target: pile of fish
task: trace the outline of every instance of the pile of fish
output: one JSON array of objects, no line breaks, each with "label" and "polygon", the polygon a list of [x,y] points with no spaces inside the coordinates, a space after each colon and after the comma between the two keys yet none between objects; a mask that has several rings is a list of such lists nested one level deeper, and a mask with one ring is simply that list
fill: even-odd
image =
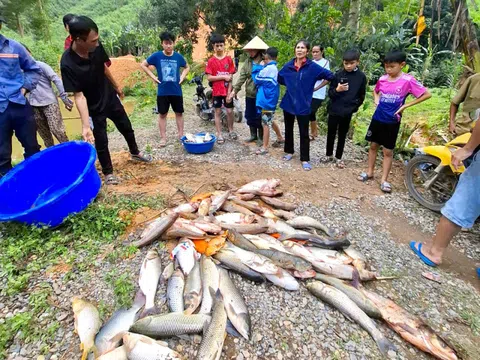
[{"label": "pile of fish", "polygon": [[[456,352],[419,319],[411,315],[391,301],[364,289],[359,282],[381,279],[375,272],[368,270],[366,258],[351,246],[344,232],[332,230],[316,219],[295,214],[296,205],[283,201],[279,190],[280,180],[264,179],[249,183],[240,188],[197,195],[188,202],[168,211],[162,216],[150,222],[133,245],[140,247],[149,245],[158,240],[175,240],[179,242],[171,253],[171,261],[163,267],[157,249],[150,248],[141,266],[139,280],[139,291],[131,308],[117,310],[102,328],[97,311],[91,303],[76,297],[72,300],[75,317],[75,328],[81,340],[82,360],[92,351],[95,359],[179,359],[183,357],[159,340],[174,336],[194,338],[201,334],[202,338],[196,359],[220,359],[226,333],[250,339],[251,323],[248,309],[243,297],[228,273],[234,272],[249,280],[259,283],[268,282],[290,291],[298,290],[302,279],[310,279],[305,286],[312,294],[332,306],[357,323],[369,333],[384,355],[395,348],[382,333],[373,319],[383,320],[402,337],[420,349],[440,359],[457,360]],[[165,298],[170,312],[160,314],[156,306],[158,282],[167,282]]]}]

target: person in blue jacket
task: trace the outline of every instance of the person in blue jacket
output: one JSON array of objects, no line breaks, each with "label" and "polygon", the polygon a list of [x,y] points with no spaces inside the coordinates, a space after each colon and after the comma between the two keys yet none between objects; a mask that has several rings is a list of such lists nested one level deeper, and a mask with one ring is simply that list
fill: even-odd
[{"label": "person in blue jacket", "polygon": [[310,148],[309,131],[309,125],[311,109],[311,103],[315,85],[317,81],[323,80],[320,88],[326,85],[334,78],[334,74],[330,71],[323,68],[306,57],[311,47],[307,40],[300,40],[295,47],[295,58],[285,64],[278,74],[278,82],[282,85],[286,86],[286,92],[281,102],[280,107],[284,110],[285,133],[284,160],[289,161],[293,158],[294,150],[294,144],[293,131],[295,118],[297,118],[300,136],[300,158],[303,169],[307,171],[311,170],[309,152]]},{"label": "person in blue jacket", "polygon": [[263,129],[263,143],[256,153],[258,155],[263,155],[268,153],[268,149],[270,132],[270,128],[273,128],[277,136],[277,142],[283,141],[282,135],[279,126],[273,119],[280,93],[280,87],[278,83],[278,72],[276,59],[278,55],[278,48],[271,47],[266,50],[264,61],[260,64],[253,63],[252,78],[257,88],[256,105],[257,112],[261,117]]}]

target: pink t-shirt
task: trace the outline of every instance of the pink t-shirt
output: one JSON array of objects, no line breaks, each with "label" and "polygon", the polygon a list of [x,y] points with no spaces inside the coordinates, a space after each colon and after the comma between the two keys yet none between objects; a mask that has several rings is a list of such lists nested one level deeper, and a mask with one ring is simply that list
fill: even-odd
[{"label": "pink t-shirt", "polygon": [[386,123],[396,123],[401,121],[401,114],[394,115],[397,110],[404,104],[407,97],[410,94],[417,98],[425,94],[426,88],[411,75],[403,73],[400,78],[395,81],[388,81],[388,75],[383,75],[378,81],[374,91],[380,94],[380,98],[379,103],[373,117],[374,120]]}]

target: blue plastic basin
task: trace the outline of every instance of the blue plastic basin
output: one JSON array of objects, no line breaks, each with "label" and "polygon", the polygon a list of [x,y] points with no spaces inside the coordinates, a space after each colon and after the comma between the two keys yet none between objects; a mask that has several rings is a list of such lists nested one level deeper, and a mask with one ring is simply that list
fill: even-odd
[{"label": "blue plastic basin", "polygon": [[54,146],[38,153],[19,164],[10,171],[0,181],[0,221],[16,221],[29,224],[55,226],[61,224],[67,216],[84,210],[96,197],[101,187],[101,180],[95,167],[96,152],[94,147],[86,142],[73,141]]},{"label": "blue plastic basin", "polygon": [[[190,153],[197,154],[202,154],[210,152],[213,148],[215,144],[216,140],[216,136],[212,135],[212,140],[208,142],[200,143],[194,143],[186,142],[186,136],[183,136],[181,139],[183,145],[186,151]],[[201,132],[194,135],[204,136],[206,134],[205,132]]]}]

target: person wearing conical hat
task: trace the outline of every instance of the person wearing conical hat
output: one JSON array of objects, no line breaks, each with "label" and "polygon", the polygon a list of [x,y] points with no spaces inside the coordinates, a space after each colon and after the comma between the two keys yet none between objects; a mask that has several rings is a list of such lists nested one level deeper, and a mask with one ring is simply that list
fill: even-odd
[{"label": "person wearing conical hat", "polygon": [[263,141],[263,130],[261,122],[261,115],[257,113],[256,104],[256,96],[257,90],[252,78],[252,68],[254,62],[259,64],[262,60],[263,53],[270,47],[259,37],[255,36],[252,40],[245,45],[243,49],[248,55],[248,57],[241,67],[239,73],[239,75],[233,86],[233,90],[230,95],[230,98],[236,97],[245,83],[246,102],[245,111],[245,117],[250,130],[250,138],[247,139],[247,142],[254,142],[257,140]]}]

